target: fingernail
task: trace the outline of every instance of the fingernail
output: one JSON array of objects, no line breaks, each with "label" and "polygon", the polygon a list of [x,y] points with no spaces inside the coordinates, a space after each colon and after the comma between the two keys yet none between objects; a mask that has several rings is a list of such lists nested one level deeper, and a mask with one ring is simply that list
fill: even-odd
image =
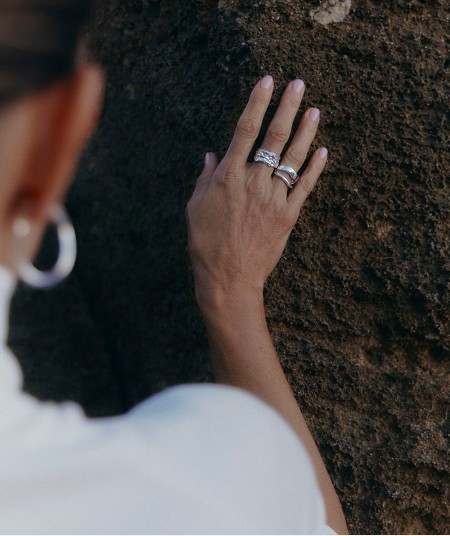
[{"label": "fingernail", "polygon": [[296,79],[293,83],[292,87],[294,91],[294,92],[299,93],[301,92],[304,86],[304,82],[302,80],[298,79]]},{"label": "fingernail", "polygon": [[312,121],[316,121],[319,117],[320,113],[320,110],[316,108],[312,108],[309,113],[309,117]]},{"label": "fingernail", "polygon": [[268,75],[267,75],[261,80],[260,84],[262,88],[266,89],[270,88],[273,82],[273,80],[272,76]]},{"label": "fingernail", "polygon": [[327,158],[328,150],[326,147],[324,147],[320,149],[319,153],[319,157],[323,159]]},{"label": "fingernail", "polygon": [[211,153],[209,152],[208,151],[205,155],[205,166],[208,166],[210,162],[211,158]]}]

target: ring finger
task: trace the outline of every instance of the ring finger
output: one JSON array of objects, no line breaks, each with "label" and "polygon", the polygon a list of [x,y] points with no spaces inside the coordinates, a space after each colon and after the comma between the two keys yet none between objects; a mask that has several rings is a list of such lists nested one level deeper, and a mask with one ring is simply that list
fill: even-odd
[{"label": "ring finger", "polygon": [[[299,108],[305,89],[304,81],[298,79],[289,83],[283,94],[280,104],[268,128],[262,144],[261,148],[280,155],[284,147],[290,136],[294,120]],[[266,168],[267,176],[270,177],[273,172],[273,169],[260,162],[253,163],[262,169]]]},{"label": "ring finger", "polygon": [[[316,135],[320,117],[320,111],[316,108],[311,108],[305,112],[299,126],[289,147],[283,156],[280,165],[291,166],[297,173],[302,166],[307,156],[310,147]],[[289,189],[282,179],[274,175],[273,178],[276,195],[286,195]],[[285,173],[286,176],[289,180],[289,176]]]}]

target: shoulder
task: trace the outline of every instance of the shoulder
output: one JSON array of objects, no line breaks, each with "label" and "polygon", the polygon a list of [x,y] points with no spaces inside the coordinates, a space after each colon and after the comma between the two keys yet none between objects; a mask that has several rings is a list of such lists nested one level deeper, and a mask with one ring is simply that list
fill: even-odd
[{"label": "shoulder", "polygon": [[211,442],[220,451],[233,445],[245,446],[247,452],[255,447],[260,451],[289,455],[304,459],[309,465],[309,458],[303,445],[291,427],[277,411],[264,401],[249,392],[239,388],[221,384],[185,384],[166,389],[137,406],[126,415],[126,419],[130,424],[138,423],[141,430],[152,429],[152,436],[157,429],[160,434],[176,435],[180,441],[194,441],[197,448],[203,443],[208,448]]},{"label": "shoulder", "polygon": [[[239,424],[249,417],[253,417],[255,422],[263,421],[267,423],[267,419],[283,426],[289,427],[275,409],[264,401],[246,390],[229,385],[208,383],[193,383],[179,385],[168,388],[146,400],[131,410],[127,415],[132,418],[146,415],[150,416],[159,411],[164,411],[165,415],[179,416],[184,418],[189,417],[197,419],[215,419],[220,417],[231,419],[233,423]],[[250,424],[247,419],[245,421],[246,426]]]},{"label": "shoulder", "polygon": [[281,415],[265,402],[247,391],[234,387],[216,384],[187,384],[168,389],[154,396],[127,414],[129,422],[137,424],[144,435],[149,431],[163,443],[166,460],[170,460],[171,474],[180,474],[206,493],[219,499],[231,511],[240,512],[254,521],[263,534],[269,530],[275,533],[326,532],[324,504],[308,453],[298,437]]},{"label": "shoulder", "polygon": [[247,391],[236,387],[220,384],[208,384],[185,384],[169,388],[153,396],[130,411],[127,416],[130,423],[139,420],[141,426],[145,420],[153,428],[159,424],[168,430],[182,431],[198,440],[201,437],[213,440],[221,439],[234,441],[239,440],[254,443],[267,436],[270,440],[269,446],[284,448],[290,447],[297,451],[305,452],[302,444],[290,426],[278,412],[264,401]]}]

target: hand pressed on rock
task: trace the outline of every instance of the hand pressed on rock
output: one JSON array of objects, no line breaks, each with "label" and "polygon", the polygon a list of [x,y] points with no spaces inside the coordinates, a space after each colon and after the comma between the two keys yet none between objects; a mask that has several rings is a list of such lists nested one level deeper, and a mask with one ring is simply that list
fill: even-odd
[{"label": "hand pressed on rock", "polygon": [[[273,79],[265,76],[256,86],[238,123],[235,134],[226,155],[219,164],[216,156],[210,153],[186,211],[189,231],[189,249],[194,272],[197,300],[205,321],[215,382],[247,390],[274,408],[293,429],[309,453],[325,504],[327,524],[338,533],[348,533],[342,509],[328,473],[280,363],[271,339],[265,316],[263,293],[264,283],[280,259],[291,231],[297,221],[301,207],[316,183],[325,165],[327,153],[324,147],[313,154],[303,174],[291,189],[292,182],[286,178],[272,177],[273,167],[260,162],[247,163],[247,160],[256,140],[273,91]],[[270,152],[261,156],[270,165],[275,164],[287,141],[304,92],[304,85],[299,79],[290,83],[283,95],[277,111],[268,129],[261,148]],[[281,166],[288,166],[289,177],[294,180],[305,159],[318,127],[319,111],[313,107],[305,113],[291,143],[281,161]]]},{"label": "hand pressed on rock", "polygon": [[[205,160],[205,167],[197,182],[194,193],[188,204],[186,211],[189,235],[189,250],[194,272],[197,300],[200,307],[214,306],[215,302],[226,296],[238,296],[249,293],[262,296],[264,284],[280,259],[290,234],[297,221],[302,205],[314,187],[325,166],[327,155],[326,147],[314,152],[305,171],[290,191],[282,179],[272,175],[274,169],[261,162],[246,162],[258,135],[273,92],[273,78],[267,75],[254,87],[246,107],[238,122],[236,131],[226,154],[220,164],[214,153],[207,153]],[[299,79],[288,84],[275,115],[268,128],[261,148],[281,155],[289,136],[305,90],[304,83]],[[281,159],[281,165],[287,165],[298,171],[306,159],[311,144],[315,137],[319,121],[319,110],[312,108],[305,112],[292,141]]]}]

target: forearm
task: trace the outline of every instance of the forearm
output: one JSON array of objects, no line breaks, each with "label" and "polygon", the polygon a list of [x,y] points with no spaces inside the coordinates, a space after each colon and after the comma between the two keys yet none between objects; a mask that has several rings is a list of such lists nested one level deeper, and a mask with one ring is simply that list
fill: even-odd
[{"label": "forearm", "polygon": [[309,452],[325,502],[327,514],[327,522],[337,533],[346,533],[347,529],[340,504],[329,476],[313,438],[309,430],[282,369],[268,330],[265,315],[263,298],[257,294],[251,295],[237,293],[233,296],[229,294],[214,300],[214,305],[202,308],[209,340],[212,364],[216,382],[227,384],[246,389],[275,408],[293,428]]}]

